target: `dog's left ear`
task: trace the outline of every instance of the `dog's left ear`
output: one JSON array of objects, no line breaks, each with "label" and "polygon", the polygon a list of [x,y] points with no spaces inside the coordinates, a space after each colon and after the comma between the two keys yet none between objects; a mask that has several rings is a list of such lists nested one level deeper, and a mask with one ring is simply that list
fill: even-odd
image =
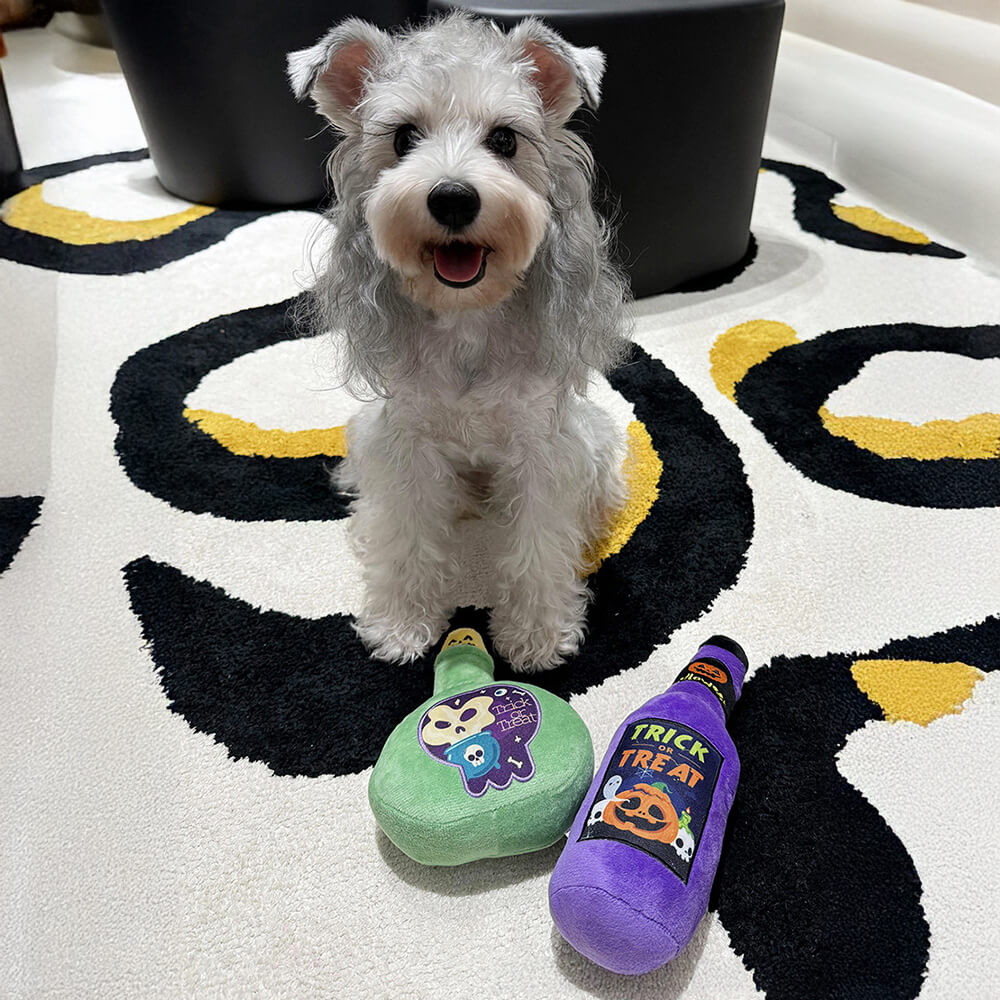
[{"label": "dog's left ear", "polygon": [[600,86],[605,67],[605,55],[596,47],[581,48],[570,45],[557,33],[535,18],[529,18],[516,25],[510,32],[510,39],[525,59],[534,64],[531,80],[539,91],[545,113],[563,124],[582,103],[592,110],[596,110],[600,100]]},{"label": "dog's left ear", "polygon": [[341,130],[346,132],[356,121],[356,110],[364,95],[364,89],[374,66],[383,58],[391,43],[390,37],[378,28],[357,18],[349,18],[331,30],[315,46],[290,53],[287,58],[287,72],[293,91],[299,100],[310,94],[319,111]]}]

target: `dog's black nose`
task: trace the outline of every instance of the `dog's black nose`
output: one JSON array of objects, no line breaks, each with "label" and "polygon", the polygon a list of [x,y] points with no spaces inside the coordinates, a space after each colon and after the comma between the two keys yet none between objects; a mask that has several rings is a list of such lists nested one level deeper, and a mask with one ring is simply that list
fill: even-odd
[{"label": "dog's black nose", "polygon": [[454,181],[441,181],[428,194],[427,202],[429,211],[436,221],[454,231],[460,230],[471,224],[479,213],[480,199],[475,189],[465,184]]}]

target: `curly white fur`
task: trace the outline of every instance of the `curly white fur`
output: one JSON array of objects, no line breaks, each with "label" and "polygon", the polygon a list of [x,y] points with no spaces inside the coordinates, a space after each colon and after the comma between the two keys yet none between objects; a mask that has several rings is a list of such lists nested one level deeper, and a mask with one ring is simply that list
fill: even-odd
[{"label": "curly white fur", "polygon": [[[590,378],[617,365],[626,351],[623,279],[608,260],[608,230],[591,206],[592,162],[587,146],[564,125],[581,101],[596,106],[604,60],[597,49],[575,49],[538,21],[528,19],[506,35],[489,22],[456,13],[417,29],[391,36],[353,18],[335,28],[314,47],[291,55],[288,70],[298,96],[308,93],[343,136],[329,164],[336,196],[333,245],[311,300],[311,326],[336,331],[346,384],[357,394],[376,397],[348,427],[349,455],[340,467],[339,485],[356,496],[351,527],[364,572],[367,598],[356,629],[376,657],[405,662],[422,654],[445,628],[456,567],[455,524],[473,511],[504,524],[505,546],[496,568],[500,597],[490,617],[494,645],[519,670],[549,669],[577,650],[583,638],[588,591],[581,573],[582,553],[624,501],[620,437],[609,417],[585,398]],[[457,230],[441,225],[428,209],[428,193],[444,180],[475,189],[481,205],[473,221]],[[484,248],[484,270],[469,287],[451,287],[435,272],[436,249],[454,240]],[[497,155],[487,140],[496,128],[512,129],[517,139],[514,156]],[[413,145],[400,156],[394,140],[401,125],[416,130]]]}]

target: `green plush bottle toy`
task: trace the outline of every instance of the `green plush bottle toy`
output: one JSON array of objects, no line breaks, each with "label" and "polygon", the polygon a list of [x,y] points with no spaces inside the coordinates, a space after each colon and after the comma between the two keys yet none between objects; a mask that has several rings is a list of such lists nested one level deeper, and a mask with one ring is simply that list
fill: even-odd
[{"label": "green plush bottle toy", "polygon": [[509,856],[542,849],[556,842],[567,830],[593,775],[593,746],[588,730],[577,713],[563,699],[530,684],[493,681],[493,663],[479,634],[469,628],[450,632],[435,662],[433,696],[408,715],[390,734],[369,780],[369,802],[379,825],[396,846],[414,860],[429,865],[456,865],[484,858]]}]

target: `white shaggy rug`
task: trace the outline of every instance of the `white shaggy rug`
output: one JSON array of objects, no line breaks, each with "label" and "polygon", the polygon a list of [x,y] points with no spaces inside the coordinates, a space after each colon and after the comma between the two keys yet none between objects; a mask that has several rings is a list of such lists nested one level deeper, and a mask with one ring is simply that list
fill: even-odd
[{"label": "white shaggy rug", "polygon": [[[320,218],[311,212],[203,212],[160,191],[140,136],[69,130],[29,159],[42,181],[4,205],[0,236],[0,996],[16,998],[319,997],[565,997],[816,1000],[1000,997],[1000,767],[1000,277],[882,213],[791,152],[769,144],[754,214],[755,259],[728,285],[638,302],[634,362],[597,389],[640,451],[633,517],[596,575],[590,642],[574,665],[538,680],[569,699],[590,727],[599,756],[621,718],[668,683],[705,636],[725,631],[747,648],[752,666],[732,727],[745,769],[710,913],[681,957],[661,971],[630,980],[595,968],[561,941],[548,916],[545,886],[559,849],[452,869],[420,868],[379,834],[364,797],[369,770],[390,728],[430,692],[429,663],[398,669],[367,661],[348,624],[359,603],[359,571],[345,543],[345,512],[325,486],[353,400],[329,387],[324,341],[296,339],[287,319]],[[86,87],[89,115],[123,106],[121,78],[62,73],[31,95],[10,74],[14,110]],[[461,622],[481,623],[491,584],[470,557]]]}]

